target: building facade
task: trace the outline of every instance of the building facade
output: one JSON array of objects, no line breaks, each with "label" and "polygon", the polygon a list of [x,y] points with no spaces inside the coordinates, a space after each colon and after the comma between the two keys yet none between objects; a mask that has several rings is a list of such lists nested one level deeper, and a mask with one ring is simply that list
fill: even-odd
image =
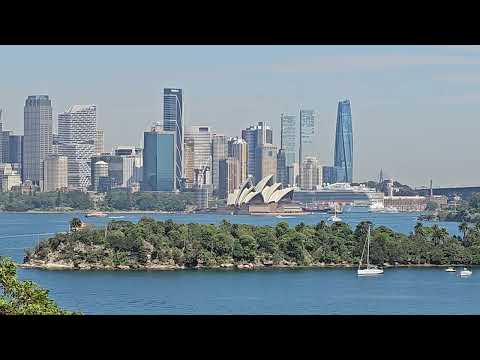
[{"label": "building facade", "polygon": [[286,162],[286,166],[291,166],[297,159],[296,155],[297,153],[297,133],[296,116],[293,115],[281,114],[281,149],[285,150]]},{"label": "building facade", "polygon": [[321,177],[320,172],[320,167],[319,169],[317,158],[308,156],[306,156],[302,165],[301,186],[301,190],[316,190],[320,184]]},{"label": "building facade", "polygon": [[20,174],[13,168],[11,164],[7,163],[2,163],[0,166],[0,190],[3,192],[7,192],[11,191],[13,187],[18,187],[21,185],[21,181]]},{"label": "building facade", "polygon": [[44,172],[43,188],[42,190],[46,192],[52,192],[62,190],[68,188],[68,159],[66,156],[56,155],[49,155],[44,162],[44,167],[43,174]]},{"label": "building facade", "polygon": [[94,190],[97,191],[100,189],[100,179],[105,177],[109,177],[109,165],[107,162],[103,161],[99,161],[95,162],[93,166],[94,170],[93,185]]},{"label": "building facade", "polygon": [[23,136],[21,135],[10,135],[9,138],[9,158],[8,162],[11,163],[22,164],[23,144]]},{"label": "building facade", "polygon": [[335,177],[335,182],[340,182],[351,183],[353,180],[353,138],[352,119],[350,102],[349,100],[339,101],[338,107],[336,128],[335,149],[334,157]]},{"label": "building facade", "polygon": [[256,161],[256,151],[257,145],[264,143],[273,144],[273,133],[272,129],[263,122],[258,122],[258,125],[252,125],[246,129],[242,130],[242,139],[247,142],[248,146],[248,155],[247,174],[251,176],[255,179],[259,177],[256,173],[257,166]]},{"label": "building facade", "polygon": [[163,129],[166,131],[173,131],[175,134],[175,188],[180,190],[181,186],[181,180],[184,176],[184,156],[183,152],[184,140],[184,129],[185,125],[184,118],[184,112],[183,93],[182,89],[172,88],[164,88],[163,109]]},{"label": "building facade", "polygon": [[322,169],[322,183],[325,184],[331,184],[335,183],[335,168],[332,166],[323,166]]},{"label": "building facade", "polygon": [[228,140],[226,136],[221,134],[214,134],[212,140],[212,176],[213,190],[216,194],[219,189],[219,167],[220,161],[225,160],[228,156]]},{"label": "building facade", "polygon": [[248,165],[249,147],[247,142],[240,138],[236,137],[234,138],[230,138],[228,142],[228,157],[230,157],[239,160],[239,175],[238,182],[243,183],[247,179],[248,173]]},{"label": "building facade", "polygon": [[95,143],[95,153],[98,155],[104,153],[104,130],[102,129],[98,129],[96,130]]},{"label": "building facade", "polygon": [[229,157],[219,161],[219,183],[218,196],[223,199],[227,198],[229,193],[233,193],[235,189],[239,188],[242,182],[241,179],[241,171],[240,160],[236,158]]},{"label": "building facade", "polygon": [[178,182],[177,179],[177,148],[176,143],[177,133],[174,131],[165,131],[158,125],[152,128],[150,132],[144,132],[144,139],[143,162],[143,179],[141,187],[143,191],[176,191]]},{"label": "building facade", "polygon": [[277,155],[277,174],[276,181],[280,183],[284,186],[288,186],[287,162],[286,158],[287,158],[285,149],[279,149]]},{"label": "building facade", "polygon": [[288,182],[289,186],[297,186],[299,177],[299,166],[296,162],[291,165],[287,167],[287,174]]},{"label": "building facade", "polygon": [[273,181],[275,182],[277,171],[277,148],[274,144],[265,143],[267,144],[257,145],[256,152],[256,160],[255,162],[257,167],[255,173],[260,179],[259,181],[269,175],[273,175]]},{"label": "building facade", "polygon": [[64,112],[58,115],[58,154],[68,157],[68,177],[69,189],[86,190],[91,184],[91,159],[95,154],[96,150],[95,147],[97,130],[96,105],[74,105]]},{"label": "building facade", "polygon": [[42,171],[43,167],[43,162],[52,151],[53,136],[52,127],[52,110],[51,101],[47,95],[38,95],[34,96],[28,96],[25,102],[24,109],[24,120],[23,161],[23,181],[30,180],[35,185],[39,185],[43,177]]},{"label": "building facade", "polygon": [[0,144],[1,142],[0,158],[4,164],[9,162],[9,140],[11,133],[11,131],[5,131],[4,129],[2,132],[0,128]]},{"label": "building facade", "polygon": [[210,127],[206,126],[190,126],[185,132],[185,140],[189,142],[193,140],[193,184],[196,185],[202,184],[207,185],[212,185],[212,142],[213,134]]}]

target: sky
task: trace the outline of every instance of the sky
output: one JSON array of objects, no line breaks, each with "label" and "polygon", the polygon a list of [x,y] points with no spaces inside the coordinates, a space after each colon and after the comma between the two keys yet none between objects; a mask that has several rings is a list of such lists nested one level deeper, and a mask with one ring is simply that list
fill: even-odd
[{"label": "sky", "polygon": [[0,46],[0,106],[3,110],[2,128],[23,134],[23,104],[28,95],[48,94],[52,100],[54,129],[58,114],[75,104],[97,104],[97,127],[105,129],[105,147],[108,152],[115,145],[142,145],[143,133],[153,122],[162,121],[162,94],[165,87],[181,87],[184,93],[186,125],[208,125],[216,132],[239,137],[243,128],[263,120],[274,128],[274,143],[280,146],[280,116],[282,112],[297,115],[301,107],[315,109],[318,113],[317,154],[321,165],[332,165],[338,100],[349,99],[351,103],[354,138],[354,181],[377,180],[381,167],[385,175],[412,186],[427,186],[432,178],[434,186],[459,186],[480,185],[480,158],[478,154],[480,127],[480,46],[200,46]]}]

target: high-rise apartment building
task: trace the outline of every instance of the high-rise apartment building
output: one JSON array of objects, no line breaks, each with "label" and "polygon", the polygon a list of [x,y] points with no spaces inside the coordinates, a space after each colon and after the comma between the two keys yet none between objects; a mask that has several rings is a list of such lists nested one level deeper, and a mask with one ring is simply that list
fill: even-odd
[{"label": "high-rise apartment building", "polygon": [[303,190],[316,190],[321,180],[320,170],[317,159],[314,157],[306,156],[302,165],[301,188]]},{"label": "high-rise apartment building", "polygon": [[44,176],[43,183],[43,191],[48,192],[52,192],[65,189],[68,187],[68,159],[66,156],[56,155],[50,155],[44,160],[43,167],[43,172]]},{"label": "high-rise apartment building", "polygon": [[336,127],[335,150],[334,156],[335,178],[336,182],[342,182],[351,183],[353,180],[353,138],[352,119],[350,102],[349,100],[339,101],[338,107]]},{"label": "high-rise apartment building", "polygon": [[98,155],[104,153],[104,130],[102,129],[98,129],[96,130],[95,143],[95,153]]},{"label": "high-rise apartment building", "polygon": [[293,115],[281,114],[281,149],[285,150],[286,164],[287,167],[293,164],[297,160],[296,156],[297,152],[297,134],[296,117]]},{"label": "high-rise apartment building", "polygon": [[166,131],[171,131],[175,132],[175,147],[175,179],[176,183],[175,188],[180,190],[182,178],[184,177],[184,156],[183,152],[184,140],[184,129],[185,125],[184,118],[184,111],[183,94],[182,89],[170,88],[164,88],[163,111],[163,129]]},{"label": "high-rise apartment building", "polygon": [[214,192],[217,192],[219,188],[219,167],[220,161],[226,159],[228,156],[228,140],[226,136],[222,134],[214,134],[212,138],[212,178],[213,188]]},{"label": "high-rise apartment building", "polygon": [[238,180],[235,184],[238,182],[240,184],[244,182],[247,178],[248,174],[247,169],[248,169],[248,165],[249,147],[247,142],[240,138],[236,137],[234,138],[230,138],[228,142],[228,157],[236,159],[239,161],[238,166],[239,166],[238,173]]},{"label": "high-rise apartment building", "polygon": [[51,154],[52,148],[52,110],[51,101],[47,95],[38,95],[34,96],[28,96],[25,102],[24,111],[24,124],[23,167],[23,181],[30,180],[34,184],[39,185],[42,180],[43,176],[42,172],[43,166],[42,162]]},{"label": "high-rise apartment building", "polygon": [[193,167],[194,177],[193,181],[194,185],[204,184],[205,185],[212,185],[212,142],[213,134],[210,127],[206,126],[190,126],[185,132],[185,140],[189,141],[193,140]]},{"label": "high-rise apartment building", "polygon": [[59,155],[67,156],[68,160],[68,184],[71,189],[86,190],[91,184],[91,158],[95,155],[96,129],[97,122],[96,115],[96,105],[74,105],[64,112],[58,115],[58,151]]},{"label": "high-rise apartment building", "polygon": [[173,191],[177,190],[177,168],[176,160],[177,151],[176,140],[177,136],[175,131],[167,131],[163,129],[158,124],[149,131],[144,133],[143,169],[142,191]]},{"label": "high-rise apartment building", "polygon": [[254,179],[258,179],[256,172],[257,167],[256,160],[256,153],[257,145],[264,143],[269,144],[273,144],[273,133],[272,129],[263,122],[258,122],[258,125],[252,125],[246,129],[242,130],[242,139],[246,141],[248,145],[248,160],[247,171],[248,175],[251,175]]},{"label": "high-rise apartment building", "polygon": [[267,144],[258,145],[256,149],[256,163],[255,161],[257,167],[255,173],[257,177],[256,182],[260,181],[264,177],[269,175],[273,175],[275,181],[277,173],[277,148],[275,145],[266,143]]},{"label": "high-rise apartment building", "polygon": [[279,149],[277,155],[277,171],[276,175],[277,175],[276,181],[280,183],[284,186],[288,186],[288,179],[287,168],[286,153],[284,149]]}]

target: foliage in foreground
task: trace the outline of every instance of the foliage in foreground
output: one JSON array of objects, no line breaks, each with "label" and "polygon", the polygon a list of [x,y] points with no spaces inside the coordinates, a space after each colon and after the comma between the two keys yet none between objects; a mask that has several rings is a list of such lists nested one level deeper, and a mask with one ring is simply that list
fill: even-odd
[{"label": "foliage in foreground", "polygon": [[[105,267],[117,267],[121,265],[136,268],[157,264],[179,265],[189,268],[200,266],[212,267],[235,263],[278,264],[287,262],[293,265],[332,264],[355,264],[359,262],[365,241],[368,223],[363,221],[353,230],[349,225],[342,223],[327,224],[323,221],[315,225],[299,224],[291,228],[285,221],[273,226],[256,226],[244,224],[234,224],[224,221],[220,224],[179,224],[169,220],[163,222],[144,217],[137,224],[126,221],[115,221],[110,223],[107,230],[86,227],[68,234],[59,234],[42,242],[33,250],[27,253],[24,262],[39,260],[44,262]],[[377,264],[461,264],[480,264],[480,226],[462,228],[463,237],[449,235],[446,230],[437,226],[427,227],[419,223],[415,227],[415,231],[408,235],[398,233],[384,226],[372,227],[371,236],[371,262]]]},{"label": "foliage in foreground", "polygon": [[31,281],[20,281],[17,277],[15,265],[10,258],[0,257],[0,315],[68,315],[73,313],[60,309],[56,303],[48,297],[48,290],[43,289]]}]

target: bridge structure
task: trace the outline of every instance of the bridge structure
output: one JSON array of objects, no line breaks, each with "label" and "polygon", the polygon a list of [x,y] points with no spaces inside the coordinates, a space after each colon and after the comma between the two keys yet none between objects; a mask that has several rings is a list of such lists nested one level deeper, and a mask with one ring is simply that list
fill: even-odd
[{"label": "bridge structure", "polygon": [[[480,186],[467,186],[463,187],[448,187],[432,188],[433,195],[442,195],[446,196],[450,199],[456,196],[460,197],[464,200],[470,199],[474,193],[480,193]],[[414,191],[421,196],[428,196],[430,193],[430,188],[416,188]]]}]

